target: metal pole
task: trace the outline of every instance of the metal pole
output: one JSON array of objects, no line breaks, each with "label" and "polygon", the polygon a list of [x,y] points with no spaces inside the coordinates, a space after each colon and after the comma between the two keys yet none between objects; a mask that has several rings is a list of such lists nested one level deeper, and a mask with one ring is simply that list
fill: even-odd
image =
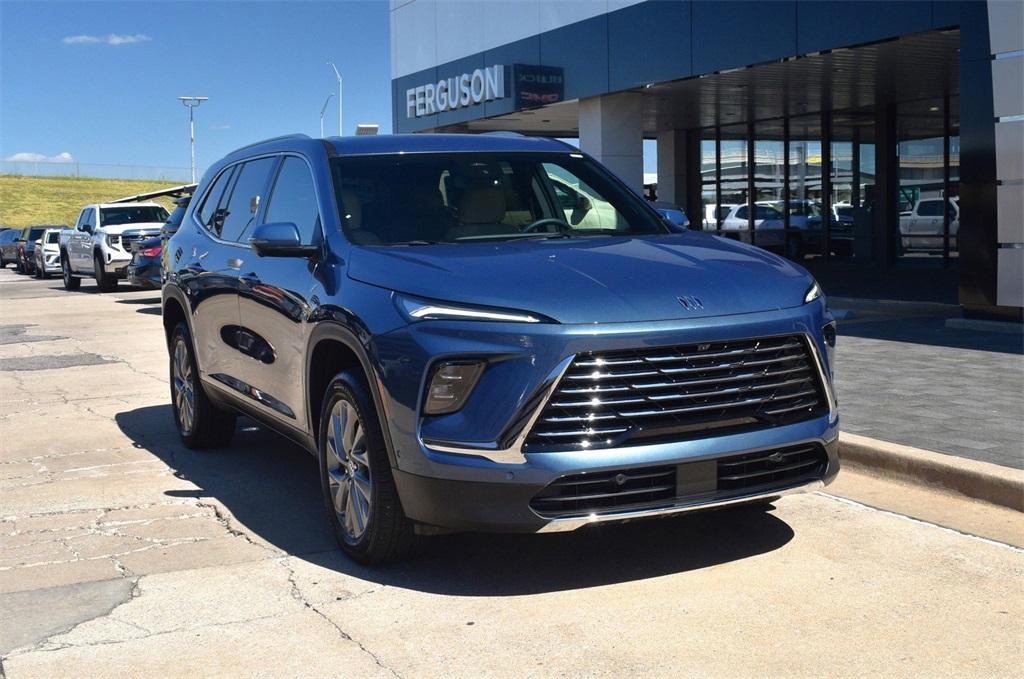
[{"label": "metal pole", "polygon": [[339,127],[339,136],[344,136],[343,129],[343,82],[341,74],[333,62],[326,62],[333,68],[338,84],[338,94],[339,98],[338,103]]},{"label": "metal pole", "polygon": [[196,183],[196,170],[195,147],[194,118],[194,107],[189,105],[190,127],[190,143],[191,165],[191,182]]}]

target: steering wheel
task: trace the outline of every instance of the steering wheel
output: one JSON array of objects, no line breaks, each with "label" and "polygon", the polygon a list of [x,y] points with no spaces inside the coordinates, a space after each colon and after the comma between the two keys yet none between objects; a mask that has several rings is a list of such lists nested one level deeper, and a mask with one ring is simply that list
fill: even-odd
[{"label": "steering wheel", "polygon": [[541,227],[545,227],[551,224],[555,224],[560,232],[572,231],[572,226],[563,220],[558,218],[542,218],[533,222],[522,229],[522,233],[535,233],[540,231]]}]

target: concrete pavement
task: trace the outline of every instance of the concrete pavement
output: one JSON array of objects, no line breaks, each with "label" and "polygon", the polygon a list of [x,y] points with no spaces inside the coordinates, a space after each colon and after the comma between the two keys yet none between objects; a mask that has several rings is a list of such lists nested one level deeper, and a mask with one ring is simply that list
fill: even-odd
[{"label": "concrete pavement", "polygon": [[827,492],[784,498],[769,512],[737,509],[543,536],[452,535],[431,540],[422,555],[406,563],[374,571],[353,565],[336,550],[322,513],[312,457],[245,420],[232,448],[197,454],[176,440],[168,402],[165,354],[155,293],[129,290],[100,296],[87,281],[79,293],[64,293],[58,281],[36,282],[3,269],[0,273],[0,655],[6,677],[113,676],[548,676],[552,675],[741,676],[900,675],[1017,676],[1024,657],[1024,557],[1020,513],[845,473]]}]

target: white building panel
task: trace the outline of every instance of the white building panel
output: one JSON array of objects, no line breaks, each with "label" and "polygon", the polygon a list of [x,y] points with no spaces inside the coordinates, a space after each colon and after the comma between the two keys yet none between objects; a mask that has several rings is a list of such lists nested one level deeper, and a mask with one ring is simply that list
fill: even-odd
[{"label": "white building panel", "polygon": [[516,41],[638,3],[644,0],[391,0],[392,79],[397,78]]}]

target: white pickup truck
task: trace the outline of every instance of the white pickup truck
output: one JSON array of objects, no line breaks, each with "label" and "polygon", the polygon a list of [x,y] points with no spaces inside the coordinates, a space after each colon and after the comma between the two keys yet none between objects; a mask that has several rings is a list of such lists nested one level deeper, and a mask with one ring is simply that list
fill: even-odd
[{"label": "white pickup truck", "polygon": [[94,277],[101,292],[113,290],[120,278],[124,278],[132,256],[132,244],[135,240],[159,234],[161,228],[168,217],[167,209],[157,203],[140,202],[134,203],[95,204],[84,207],[74,229],[63,231],[60,236],[60,259],[64,285],[67,290],[77,290],[83,277]]}]

